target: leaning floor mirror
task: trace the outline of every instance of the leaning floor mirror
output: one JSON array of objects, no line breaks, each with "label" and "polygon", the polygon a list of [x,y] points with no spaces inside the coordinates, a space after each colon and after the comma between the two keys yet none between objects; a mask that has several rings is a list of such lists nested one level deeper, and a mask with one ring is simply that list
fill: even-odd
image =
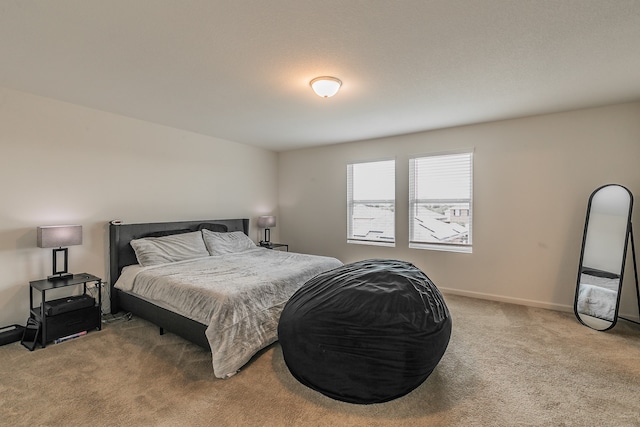
[{"label": "leaning floor mirror", "polygon": [[608,184],[597,189],[591,194],[588,204],[578,274],[574,305],[574,311],[580,323],[597,330],[604,331],[614,327],[618,319],[625,264],[627,253],[627,247],[631,242],[636,291],[640,312],[640,293],[638,282],[636,260],[631,219],[633,204],[633,196],[627,188],[616,184]]}]

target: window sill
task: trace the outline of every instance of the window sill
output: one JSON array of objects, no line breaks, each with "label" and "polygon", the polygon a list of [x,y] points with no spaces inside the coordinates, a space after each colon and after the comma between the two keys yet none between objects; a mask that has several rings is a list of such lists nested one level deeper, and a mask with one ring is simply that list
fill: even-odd
[{"label": "window sill", "polygon": [[348,238],[347,243],[352,244],[370,245],[375,246],[392,247],[396,247],[395,242],[370,241],[349,239]]},{"label": "window sill", "polygon": [[442,251],[448,252],[463,253],[472,253],[472,246],[452,245],[443,245],[424,243],[417,243],[409,243],[409,248],[414,249],[420,249]]}]

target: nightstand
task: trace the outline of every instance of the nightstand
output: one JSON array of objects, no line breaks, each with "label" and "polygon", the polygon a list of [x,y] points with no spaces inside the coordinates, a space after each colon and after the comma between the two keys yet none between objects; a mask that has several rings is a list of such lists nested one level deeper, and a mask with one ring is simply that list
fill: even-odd
[{"label": "nightstand", "polygon": [[288,244],[276,243],[270,242],[268,243],[264,242],[260,242],[260,246],[265,248],[269,249],[284,248],[288,253]]},{"label": "nightstand", "polygon": [[[101,328],[101,307],[102,303],[101,278],[87,273],[80,273],[63,279],[53,280],[44,279],[30,282],[30,323],[36,326],[40,336],[40,343],[43,349],[48,342],[77,333]],[[46,292],[55,289],[79,286],[83,287],[82,295],[46,301]],[[88,282],[98,288],[98,299],[91,298],[87,293],[87,286]],[[41,292],[41,305],[34,307],[33,296],[34,290]],[[36,335],[33,343],[35,348]]]}]

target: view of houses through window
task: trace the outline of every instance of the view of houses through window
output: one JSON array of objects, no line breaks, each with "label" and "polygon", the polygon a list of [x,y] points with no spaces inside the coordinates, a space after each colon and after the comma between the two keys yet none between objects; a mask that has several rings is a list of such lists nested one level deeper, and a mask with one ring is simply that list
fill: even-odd
[{"label": "view of houses through window", "polygon": [[376,244],[395,245],[395,160],[386,160],[374,162],[348,164],[347,168],[348,218],[348,241],[352,243],[365,242]]},{"label": "view of houses through window", "polygon": [[470,252],[472,239],[472,152],[466,152],[410,158],[410,216],[409,220],[410,234],[410,247],[419,248],[439,248]]},{"label": "view of houses through window", "polygon": [[468,244],[470,235],[470,225],[469,204],[425,203],[420,203],[415,206],[413,218],[414,231],[412,236],[415,241],[419,242],[442,243],[455,243]]},{"label": "view of houses through window", "polygon": [[[465,252],[471,252],[472,234],[472,152],[451,153],[409,158],[409,248],[438,249]],[[383,245],[395,246],[395,159],[374,162],[352,163],[347,165],[348,242],[355,243],[384,244]]]}]

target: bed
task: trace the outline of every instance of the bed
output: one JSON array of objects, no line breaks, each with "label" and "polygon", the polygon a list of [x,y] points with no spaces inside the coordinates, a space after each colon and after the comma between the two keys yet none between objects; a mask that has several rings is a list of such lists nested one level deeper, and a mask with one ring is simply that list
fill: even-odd
[{"label": "bed", "polygon": [[[229,219],[137,224],[110,224],[110,291],[111,312],[125,311],[152,322],[160,328],[160,332],[169,331],[211,351],[214,374],[220,378],[228,378],[237,372],[256,352],[277,340],[277,327],[280,314],[290,296],[309,279],[320,273],[341,266],[341,262],[334,258],[278,251],[257,247],[248,237],[249,219]],[[174,254],[164,260],[167,244],[170,252],[184,242],[176,251],[184,258],[176,258]],[[199,243],[198,236],[202,236],[204,247]],[[147,252],[147,245],[153,249]]]},{"label": "bed", "polygon": [[577,312],[588,315],[602,320],[613,321],[615,317],[615,313],[617,305],[620,282],[620,278],[617,274],[595,269],[584,267],[581,272],[580,279],[579,294],[577,300]]}]

